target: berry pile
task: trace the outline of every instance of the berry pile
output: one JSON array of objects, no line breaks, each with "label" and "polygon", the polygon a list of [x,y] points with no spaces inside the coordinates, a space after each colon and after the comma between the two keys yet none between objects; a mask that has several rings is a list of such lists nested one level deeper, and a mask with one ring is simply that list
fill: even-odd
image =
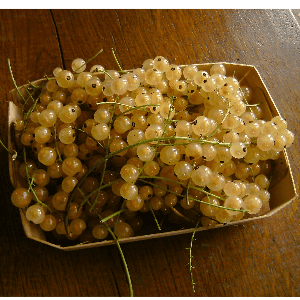
[{"label": "berry pile", "polygon": [[152,214],[154,218],[165,214],[171,222],[189,221],[194,225],[200,218],[203,227],[212,228],[218,223],[226,223],[259,213],[263,207],[267,206],[270,198],[269,188],[272,160],[278,159],[282,150],[293,143],[294,134],[287,129],[287,123],[282,117],[277,116],[268,121],[262,120],[263,112],[259,105],[253,104],[252,90],[247,86],[241,86],[234,74],[228,75],[223,64],[213,64],[208,73],[195,65],[180,66],[169,63],[166,58],[160,56],[146,60],[141,67],[130,71],[105,70],[102,65],[95,65],[87,72],[85,60],[77,58],[72,63],[72,72],[57,67],[53,72],[55,78],[49,78],[43,87],[32,87],[33,91],[23,106],[24,117],[15,121],[15,129],[23,147],[24,160],[20,163],[19,173],[25,180],[24,186],[16,188],[11,197],[12,204],[26,211],[26,218],[46,231],[52,231],[57,238],[77,239],[81,242],[93,242],[108,238],[111,231],[118,238],[131,237],[142,228],[145,214]]}]

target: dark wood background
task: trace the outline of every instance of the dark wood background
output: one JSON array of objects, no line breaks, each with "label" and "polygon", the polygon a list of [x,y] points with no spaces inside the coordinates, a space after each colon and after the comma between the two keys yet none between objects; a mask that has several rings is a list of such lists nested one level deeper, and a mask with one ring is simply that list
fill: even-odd
[{"label": "dark wood background", "polygon": [[[6,59],[11,58],[12,68],[18,85],[52,74],[52,70],[57,66],[69,68],[73,59],[80,57],[87,59],[104,49],[97,61],[109,70],[117,67],[111,53],[113,47],[123,68],[128,69],[139,67],[144,60],[160,55],[165,56],[173,63],[184,64],[225,61],[255,65],[262,76],[279,110],[288,121],[289,127],[299,138],[300,97],[300,44],[299,11],[280,10],[0,10],[0,139],[7,144],[7,115],[8,111],[7,92],[13,88]],[[126,244],[122,246],[132,278],[135,296],[300,296],[300,220],[299,199],[294,202],[272,217],[240,226],[233,226],[197,233],[193,248],[195,292],[193,293],[188,268],[189,252],[190,234]],[[112,246],[68,252],[55,249],[28,239],[24,234],[18,211],[10,202],[10,195],[13,190],[8,173],[8,154],[0,147],[0,296],[130,296],[120,256],[116,247]],[[300,177],[299,170],[299,149],[300,143],[298,139],[288,151],[297,188]]]}]

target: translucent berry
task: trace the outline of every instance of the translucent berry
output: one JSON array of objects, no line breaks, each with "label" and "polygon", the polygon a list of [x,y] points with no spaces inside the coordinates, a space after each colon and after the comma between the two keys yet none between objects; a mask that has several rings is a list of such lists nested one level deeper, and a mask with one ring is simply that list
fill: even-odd
[{"label": "translucent berry", "polygon": [[26,211],[26,216],[27,220],[31,221],[36,224],[39,224],[43,222],[45,217],[45,212],[43,208],[39,205],[31,205]]},{"label": "translucent berry", "polygon": [[70,88],[74,83],[74,76],[70,71],[64,70],[60,72],[59,72],[56,77],[56,81],[59,86],[63,88]]},{"label": "translucent berry", "polygon": [[80,58],[76,58],[76,59],[72,61],[71,67],[73,71],[77,73],[81,73],[81,72],[85,71],[86,67],[86,64],[84,60]]},{"label": "translucent berry", "polygon": [[45,147],[41,149],[38,154],[38,160],[43,164],[47,166],[49,166],[55,163],[57,156],[56,150],[50,147]]},{"label": "translucent berry", "polygon": [[30,203],[32,199],[32,195],[27,189],[23,188],[16,188],[13,192],[11,196],[11,200],[14,206],[21,208],[26,208]]}]

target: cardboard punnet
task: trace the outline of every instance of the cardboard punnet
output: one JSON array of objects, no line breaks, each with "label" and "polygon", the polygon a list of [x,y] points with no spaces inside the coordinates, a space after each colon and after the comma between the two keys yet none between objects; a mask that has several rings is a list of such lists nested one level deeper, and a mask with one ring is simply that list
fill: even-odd
[{"label": "cardboard punnet", "polygon": [[[285,150],[281,153],[279,160],[274,163],[273,167],[271,184],[269,190],[271,196],[268,210],[257,216],[257,215],[238,221],[231,222],[225,225],[219,223],[215,228],[234,225],[263,218],[270,217],[289,204],[297,197],[297,194],[287,154]],[[226,66],[227,76],[233,76],[239,80],[241,86],[249,86],[253,92],[254,103],[261,103],[261,107],[264,113],[263,118],[269,121],[272,117],[280,115],[280,114],[263,81],[255,67],[250,65],[243,65],[221,62]],[[47,241],[45,232],[41,229],[39,225],[33,224],[26,219],[24,211],[20,209],[21,218],[25,233],[27,237],[34,240],[65,251],[75,250],[102,246],[115,244],[115,240],[108,240],[87,244],[79,244],[71,246],[62,246],[54,243]],[[13,122],[21,116],[21,109],[18,107],[22,99],[19,94],[28,95],[26,88],[29,84],[19,88],[19,92],[16,89],[10,92],[9,97],[9,114],[8,118],[9,138],[9,149],[14,150],[18,148],[17,142],[14,136]],[[191,227],[186,229],[173,230],[165,231],[160,233],[155,230],[152,233],[148,231],[144,235],[140,235],[120,240],[120,243],[131,242],[150,239],[189,233],[193,232],[195,228]],[[9,160],[10,179],[14,187],[21,187],[23,179],[19,174],[19,168],[20,162],[17,160],[13,161]],[[208,71],[213,64],[197,64],[198,69]],[[47,79],[41,79],[31,83],[37,86],[45,82]],[[196,231],[208,230],[200,226]]]}]

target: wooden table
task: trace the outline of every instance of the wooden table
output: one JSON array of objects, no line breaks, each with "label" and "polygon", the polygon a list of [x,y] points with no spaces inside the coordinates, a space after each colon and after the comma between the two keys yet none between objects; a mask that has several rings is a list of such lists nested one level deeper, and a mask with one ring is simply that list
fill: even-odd
[{"label": "wooden table", "polygon": [[[160,55],[177,64],[201,63],[222,61],[256,65],[282,115],[288,119],[289,128],[299,137],[300,96],[300,42],[299,11],[280,10],[58,10],[0,10],[0,58],[1,62],[0,85],[1,102],[0,117],[0,139],[7,144],[7,116],[8,112],[7,93],[13,86],[6,59],[10,58],[13,72],[18,85],[40,78],[45,74],[51,75],[54,68],[58,66],[69,68],[72,61],[75,57],[90,58],[103,48],[99,61],[108,69],[117,68],[111,52],[113,47],[124,70],[139,67],[144,60]],[[269,218],[247,223],[242,226],[233,226],[197,233],[193,248],[195,293],[193,293],[188,269],[190,234],[126,244],[122,245],[132,279],[135,296],[300,296],[300,256],[299,199]],[[117,248],[113,246],[66,252],[55,249],[26,238],[23,231],[18,210],[10,203],[10,195],[13,189],[9,179],[7,153],[1,146],[0,151],[1,170],[0,175],[1,196],[0,221],[0,296],[129,296],[129,290],[121,259]],[[299,170],[299,138],[288,152],[297,188],[300,177]]]}]

